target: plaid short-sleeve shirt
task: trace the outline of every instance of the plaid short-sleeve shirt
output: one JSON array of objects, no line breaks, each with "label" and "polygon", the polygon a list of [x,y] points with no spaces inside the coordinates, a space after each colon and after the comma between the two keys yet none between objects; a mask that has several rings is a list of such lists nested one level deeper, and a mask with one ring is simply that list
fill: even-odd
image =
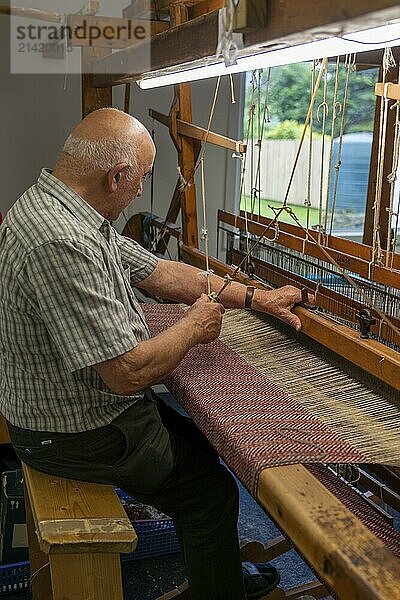
[{"label": "plaid short-sleeve shirt", "polygon": [[69,432],[84,431],[108,424],[143,395],[123,396],[114,394],[103,382],[92,365],[120,355],[132,349],[149,335],[143,313],[131,287],[151,274],[157,265],[157,259],[135,242],[118,234],[106,220],[77,194],[48,171],[43,170],[37,183],[21,196],[9,212],[0,228],[0,411],[14,425],[33,430]]}]

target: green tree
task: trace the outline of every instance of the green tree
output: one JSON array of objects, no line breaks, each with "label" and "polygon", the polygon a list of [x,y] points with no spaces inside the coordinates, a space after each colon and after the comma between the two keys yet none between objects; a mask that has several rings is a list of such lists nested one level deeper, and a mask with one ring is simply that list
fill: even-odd
[{"label": "green tree", "polygon": [[[268,98],[269,115],[271,123],[264,126],[264,137],[268,137],[268,130],[274,125],[287,121],[294,121],[301,125],[305,120],[311,97],[311,63],[300,63],[271,68]],[[377,79],[378,68],[361,71],[353,71],[350,75],[347,106],[345,114],[344,133],[358,131],[372,131],[375,101],[374,86]],[[250,130],[255,138],[259,136],[258,97],[264,102],[266,73],[263,73],[260,88],[258,77],[254,78],[254,84],[251,83],[251,76],[248,76],[246,86],[246,99],[244,119],[244,127],[246,136],[250,121],[249,116],[253,97],[254,110],[254,121]],[[329,64],[327,80],[327,101],[329,108],[326,123],[326,134],[330,133],[331,121],[331,109],[334,91],[336,67],[336,62]],[[323,77],[315,102],[313,120],[314,130],[321,133],[321,124],[317,119],[317,108],[323,101],[324,78]],[[343,102],[346,73],[346,67],[341,63],[339,70],[338,102]],[[340,114],[336,120],[335,135],[338,135],[340,127]]]}]

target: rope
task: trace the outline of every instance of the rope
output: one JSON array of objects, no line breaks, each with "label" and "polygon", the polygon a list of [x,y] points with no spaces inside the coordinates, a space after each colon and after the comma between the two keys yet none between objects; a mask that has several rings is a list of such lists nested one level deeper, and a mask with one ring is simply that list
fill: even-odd
[{"label": "rope", "polygon": [[[333,154],[334,137],[337,112],[337,103],[338,87],[340,58],[338,55],[336,62],[335,82],[334,89],[332,104],[332,119],[331,123],[330,146],[329,151],[328,174],[326,190],[326,202],[325,217],[324,228],[327,232],[327,224],[329,208],[330,185],[331,179],[331,173]],[[331,219],[332,222],[332,216]]]},{"label": "rope", "polygon": [[[330,236],[332,233],[337,194],[340,166],[341,168],[341,156],[343,144],[343,139],[346,109],[347,105],[348,94],[350,75],[351,70],[355,64],[356,54],[353,54],[353,61],[351,61],[350,56],[346,56],[345,66],[347,63],[347,68],[344,93],[343,103],[341,107],[341,119],[339,139],[337,159],[336,160],[335,171],[334,188],[333,190],[331,215],[329,231]],[[330,168],[331,170],[331,163]]]},{"label": "rope", "polygon": [[310,103],[307,115],[305,121],[297,152],[291,174],[289,180],[283,203],[286,206],[289,194],[298,162],[305,136],[313,109],[315,101],[316,96],[318,91],[322,76],[323,72],[326,68],[327,63],[327,59],[324,57],[320,71],[318,75],[313,94]]},{"label": "rope", "polygon": [[317,119],[320,123],[319,112],[322,108],[322,125],[321,132],[322,136],[321,153],[320,172],[319,195],[319,233],[326,231],[323,225],[323,220],[322,216],[323,212],[323,196],[324,178],[325,146],[325,139],[326,119],[328,115],[327,92],[328,71],[326,63],[324,70],[325,75],[324,79],[323,94],[323,102],[318,106],[317,113]]},{"label": "rope", "polygon": [[[214,113],[220,85],[221,75],[217,79],[216,85],[207,128],[206,133],[204,137],[202,149],[196,164],[190,176],[186,180],[182,175],[180,167],[178,165],[177,167],[179,179],[181,180],[181,185],[179,188],[179,198],[181,197],[187,187],[190,186],[195,174],[201,163],[202,158],[204,158],[206,144],[210,132],[211,124]],[[166,219],[165,219],[158,235],[153,241],[149,251],[153,251],[166,232]]]},{"label": "rope", "polygon": [[[307,197],[304,203],[307,208],[306,213],[306,228],[308,232],[310,219],[311,197],[312,169],[313,140],[313,119],[311,114],[309,126],[310,128],[310,138],[308,160],[307,183]],[[315,59],[312,64],[311,75],[311,99],[313,94],[315,81]],[[304,241],[305,244],[308,235]]]}]

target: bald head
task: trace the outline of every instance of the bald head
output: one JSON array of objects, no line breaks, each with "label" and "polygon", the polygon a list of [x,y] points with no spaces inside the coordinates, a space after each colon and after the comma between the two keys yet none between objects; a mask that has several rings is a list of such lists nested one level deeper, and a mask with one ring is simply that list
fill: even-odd
[{"label": "bald head", "polygon": [[71,133],[71,137],[92,140],[112,140],[122,136],[132,136],[132,138],[138,138],[142,135],[149,136],[147,130],[142,123],[130,115],[117,109],[111,108],[101,108],[87,115],[74,129]]},{"label": "bald head", "polygon": [[127,206],[132,199],[142,193],[142,178],[152,168],[155,152],[154,144],[146,128],[135,118],[117,109],[107,108],[94,111],[84,118],[72,131],[65,143],[53,174],[76,191],[89,203],[108,218],[115,219],[123,207]]},{"label": "bald head", "polygon": [[143,153],[144,149],[149,151],[154,150],[154,145],[146,128],[136,119],[130,115],[119,110],[111,108],[103,108],[95,111],[86,116],[73,130],[65,143],[59,160],[56,169],[68,170],[72,176],[79,178],[89,176],[98,170],[107,171],[117,164],[124,163],[128,164],[128,176],[132,178],[137,176],[140,157]]}]

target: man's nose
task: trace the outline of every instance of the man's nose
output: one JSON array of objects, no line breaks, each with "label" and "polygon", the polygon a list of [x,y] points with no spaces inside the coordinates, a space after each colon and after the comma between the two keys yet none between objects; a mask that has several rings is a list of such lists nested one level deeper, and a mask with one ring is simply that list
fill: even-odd
[{"label": "man's nose", "polygon": [[141,196],[143,191],[143,187],[142,182],[140,182],[136,197],[140,197]]}]

